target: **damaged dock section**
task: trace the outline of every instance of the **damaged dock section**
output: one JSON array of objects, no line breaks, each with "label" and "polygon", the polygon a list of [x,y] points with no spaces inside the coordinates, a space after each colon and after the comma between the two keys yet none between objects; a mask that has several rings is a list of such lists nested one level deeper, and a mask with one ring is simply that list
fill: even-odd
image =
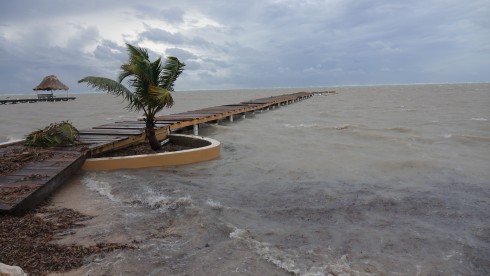
[{"label": "damaged dock section", "polygon": [[[146,138],[144,121],[134,120],[100,125],[89,129],[81,129],[79,139],[81,145],[70,147],[46,148],[47,149],[25,147],[20,142],[7,145],[0,145],[0,156],[5,164],[12,165],[12,168],[2,169],[0,173],[0,213],[9,213],[20,214],[36,206],[44,200],[81,168],[86,158],[93,157],[99,154],[113,150],[120,149],[145,142]],[[232,123],[235,116],[245,117],[247,113],[260,112],[311,98],[314,94],[310,92],[299,92],[296,93],[257,99],[234,104],[223,105],[168,115],[163,115],[156,118],[156,128],[157,139],[163,140],[173,131],[183,130],[191,128],[197,136],[200,124],[227,119]],[[8,158],[12,158],[9,162]]]}]

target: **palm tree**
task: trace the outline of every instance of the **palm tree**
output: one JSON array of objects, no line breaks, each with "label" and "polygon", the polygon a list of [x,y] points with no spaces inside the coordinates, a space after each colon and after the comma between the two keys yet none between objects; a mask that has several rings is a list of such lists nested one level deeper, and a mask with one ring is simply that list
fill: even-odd
[{"label": "palm tree", "polygon": [[[184,69],[185,64],[181,62],[175,57],[167,57],[163,64],[161,57],[150,63],[147,50],[127,44],[129,59],[126,64],[121,65],[121,71],[118,77],[118,81],[101,77],[88,76],[78,81],[79,83],[86,82],[88,86],[100,91],[104,91],[117,96],[122,96],[128,103],[127,108],[132,111],[141,111],[144,113],[145,129],[146,136],[152,149],[155,151],[161,149],[161,145],[157,139],[155,133],[155,114],[166,107],[171,107],[174,102],[171,94],[174,90],[174,83]],[[131,91],[122,84],[122,81],[129,77],[128,83],[135,91]]]}]

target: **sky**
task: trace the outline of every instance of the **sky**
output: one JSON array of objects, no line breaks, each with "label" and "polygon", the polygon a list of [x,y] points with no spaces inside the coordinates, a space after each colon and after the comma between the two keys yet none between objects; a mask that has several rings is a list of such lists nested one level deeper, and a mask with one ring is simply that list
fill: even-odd
[{"label": "sky", "polygon": [[119,72],[119,67],[129,59],[125,43],[148,49],[151,58],[175,56],[186,64],[185,71],[176,82],[175,90],[228,89],[286,87],[318,87],[356,85],[393,84],[490,82],[490,0],[363,0],[221,0],[177,1],[153,0],[143,1],[111,0],[19,0],[13,1],[1,0],[0,8],[0,94],[28,94],[45,76],[54,74],[75,93],[90,91],[87,86],[76,82],[86,76],[101,76],[115,79]]}]

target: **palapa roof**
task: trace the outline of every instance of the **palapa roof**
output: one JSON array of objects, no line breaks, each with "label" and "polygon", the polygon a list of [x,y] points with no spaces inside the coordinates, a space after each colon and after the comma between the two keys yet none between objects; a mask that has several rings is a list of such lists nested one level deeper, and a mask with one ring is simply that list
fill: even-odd
[{"label": "palapa roof", "polygon": [[60,81],[58,79],[55,75],[49,75],[51,76],[46,76],[39,85],[33,88],[33,90],[37,91],[38,90],[51,90],[49,91],[56,90],[68,90],[69,88],[64,84]]}]

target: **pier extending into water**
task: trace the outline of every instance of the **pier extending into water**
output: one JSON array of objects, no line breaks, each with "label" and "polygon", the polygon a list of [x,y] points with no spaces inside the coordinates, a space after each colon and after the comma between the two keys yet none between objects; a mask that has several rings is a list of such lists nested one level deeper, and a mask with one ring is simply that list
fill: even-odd
[{"label": "pier extending into water", "polygon": [[[79,139],[83,146],[71,147],[51,148],[45,149],[51,152],[48,158],[28,163],[18,170],[0,176],[0,213],[22,213],[34,207],[42,201],[80,169],[87,157],[93,157],[108,151],[125,148],[134,145],[145,142],[145,122],[141,120],[124,121],[101,125],[88,129],[81,129]],[[199,124],[217,122],[228,119],[232,123],[235,117],[239,116],[244,118],[250,113],[261,112],[290,104],[310,98],[315,94],[308,92],[296,93],[257,99],[239,103],[212,107],[168,115],[164,115],[156,117],[156,135],[159,140],[163,140],[173,131],[192,129],[194,134],[198,136]],[[0,154],[22,147],[19,142],[13,144],[0,146]]]},{"label": "pier extending into water", "polygon": [[8,99],[4,99],[0,100],[0,105],[14,104],[25,103],[49,102],[54,102],[69,101],[74,100],[77,98],[75,97],[52,97],[48,98],[47,97],[43,98],[28,98]]}]

